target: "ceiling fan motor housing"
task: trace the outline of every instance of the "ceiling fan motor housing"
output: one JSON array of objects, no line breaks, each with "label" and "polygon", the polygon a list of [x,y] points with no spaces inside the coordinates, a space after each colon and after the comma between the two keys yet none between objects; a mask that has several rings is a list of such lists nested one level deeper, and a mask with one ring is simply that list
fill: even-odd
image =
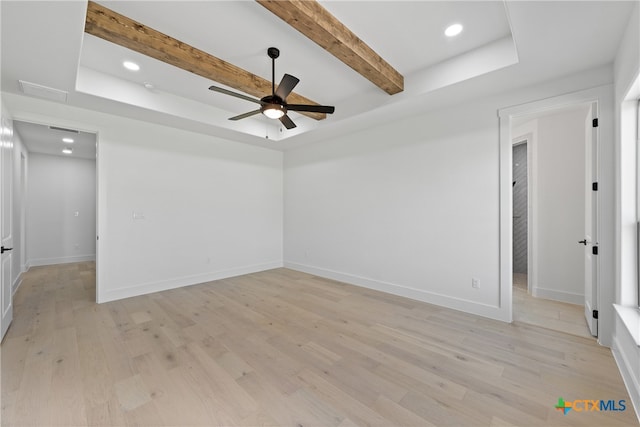
[{"label": "ceiling fan motor housing", "polygon": [[280,53],[279,49],[274,47],[269,47],[267,51],[268,55],[272,60],[272,93],[264,97],[259,100],[251,97],[211,85],[208,89],[260,104],[260,108],[256,110],[236,116],[230,118],[229,120],[240,120],[261,113],[265,116],[271,119],[279,119],[282,124],[288,129],[292,129],[296,127],[295,123],[287,115],[287,111],[308,112],[313,112],[329,114],[334,112],[334,106],[325,106],[314,104],[289,104],[285,101],[287,97],[298,83],[300,79],[285,73],[277,89],[275,85],[275,59],[279,57]]}]

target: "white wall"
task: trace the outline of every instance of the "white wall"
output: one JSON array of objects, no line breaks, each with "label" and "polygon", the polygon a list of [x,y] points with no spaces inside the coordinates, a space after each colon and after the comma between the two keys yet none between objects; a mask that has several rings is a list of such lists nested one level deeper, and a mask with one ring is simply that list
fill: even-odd
[{"label": "white wall", "polygon": [[[282,266],[282,153],[231,141],[26,97],[3,94],[4,100],[16,119],[50,124],[98,133],[98,192],[97,299],[101,302]],[[134,220],[134,211],[145,218]]]},{"label": "white wall", "polygon": [[[188,283],[194,283],[282,266],[282,153],[180,131],[137,123],[122,136],[119,129],[110,128],[100,133],[100,184],[105,186],[105,197],[107,229],[100,233],[100,240],[108,249],[102,268],[110,269],[108,282],[118,285],[102,294],[108,299],[124,296],[132,289],[141,292]],[[134,212],[145,219],[133,219]]]},{"label": "white wall", "polygon": [[[499,247],[493,232],[498,228],[496,187],[498,176],[497,144],[493,140],[495,113],[467,107],[388,125],[286,153],[285,190],[285,258],[287,266],[326,275],[339,274],[338,278],[352,282],[364,282],[371,287],[445,304],[455,301],[463,305],[497,306],[498,266],[496,256]],[[480,289],[471,289],[472,276],[481,280]]]},{"label": "white wall", "polygon": [[616,320],[612,347],[613,353],[634,405],[637,414],[640,420],[640,313],[637,309],[637,293],[636,222],[638,218],[637,205],[637,183],[636,172],[639,164],[636,151],[638,135],[633,128],[637,115],[637,103],[636,99],[640,98],[640,51],[637,44],[640,39],[640,5],[636,4],[614,62],[614,77],[616,116],[616,135],[615,139],[616,153],[616,230],[615,234],[616,252],[615,268],[616,274],[615,286]]},{"label": "white wall", "polygon": [[512,129],[514,139],[527,134],[535,135],[535,139],[532,143],[535,173],[531,183],[535,193],[535,203],[533,203],[536,256],[536,270],[532,282],[532,292],[536,296],[577,304],[584,304],[584,248],[576,243],[584,238],[585,228],[584,220],[585,194],[585,120],[589,109],[588,104],[580,107],[563,108],[537,117]]},{"label": "white wall", "polygon": [[[502,319],[511,318],[501,294],[499,245],[500,229],[499,130],[497,112],[500,108],[582,89],[577,83],[581,77],[561,80],[496,96],[457,107],[416,116],[285,153],[285,266],[474,313]],[[473,276],[482,281],[479,290],[471,287]],[[588,87],[598,86],[603,80],[594,80]]]},{"label": "white wall", "polygon": [[[12,283],[14,293],[20,283],[22,273],[27,270],[27,258],[25,250],[26,246],[26,236],[25,232],[26,218],[23,214],[23,209],[26,205],[26,193],[22,191],[22,168],[25,167],[25,182],[26,180],[26,173],[29,154],[19,135],[14,130],[13,147],[13,153],[14,157],[13,168],[13,243],[14,249],[12,255],[13,259],[12,272]],[[23,156],[25,162],[23,166],[21,158]]]},{"label": "white wall", "polygon": [[29,266],[47,265],[94,260],[96,244],[96,161],[92,160],[32,153],[29,157],[27,203],[27,257]]}]

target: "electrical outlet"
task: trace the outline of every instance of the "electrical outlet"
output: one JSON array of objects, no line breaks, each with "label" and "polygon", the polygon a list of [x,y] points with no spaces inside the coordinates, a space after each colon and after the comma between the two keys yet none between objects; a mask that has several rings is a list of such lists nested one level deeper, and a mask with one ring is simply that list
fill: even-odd
[{"label": "electrical outlet", "polygon": [[476,278],[472,278],[472,288],[476,288],[476,289],[480,288],[480,279]]}]

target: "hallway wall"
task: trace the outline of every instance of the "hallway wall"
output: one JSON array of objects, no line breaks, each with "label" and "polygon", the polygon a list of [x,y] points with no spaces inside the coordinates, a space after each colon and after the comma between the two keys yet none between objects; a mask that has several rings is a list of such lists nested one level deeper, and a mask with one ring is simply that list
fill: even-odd
[{"label": "hallway wall", "polygon": [[45,265],[95,260],[96,246],[96,162],[91,160],[32,153],[29,158],[27,204],[27,261],[29,266]]}]

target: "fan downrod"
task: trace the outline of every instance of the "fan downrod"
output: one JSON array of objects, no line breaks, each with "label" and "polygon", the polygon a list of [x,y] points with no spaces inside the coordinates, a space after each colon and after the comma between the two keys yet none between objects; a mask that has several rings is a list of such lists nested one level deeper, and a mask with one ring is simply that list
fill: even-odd
[{"label": "fan downrod", "polygon": [[269,47],[267,51],[269,57],[273,59],[275,59],[279,57],[280,53],[279,49],[274,47]]}]

